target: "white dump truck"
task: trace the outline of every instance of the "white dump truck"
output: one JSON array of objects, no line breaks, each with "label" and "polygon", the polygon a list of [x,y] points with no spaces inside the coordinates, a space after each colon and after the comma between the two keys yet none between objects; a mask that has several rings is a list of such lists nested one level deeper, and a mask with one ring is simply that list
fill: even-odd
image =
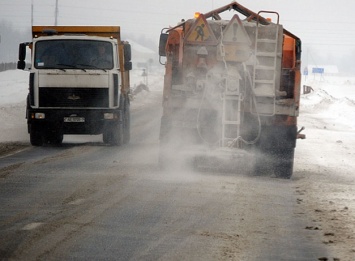
[{"label": "white dump truck", "polygon": [[113,145],[119,145],[129,142],[130,136],[130,107],[129,98],[130,83],[129,72],[132,68],[131,57],[131,49],[128,42],[120,41],[120,26],[32,26],[32,42],[19,44],[19,59],[17,69],[26,69],[26,51],[29,47],[31,51],[31,60],[26,115],[31,144],[39,147],[45,143],[62,144],[64,134],[103,134],[103,142]]}]

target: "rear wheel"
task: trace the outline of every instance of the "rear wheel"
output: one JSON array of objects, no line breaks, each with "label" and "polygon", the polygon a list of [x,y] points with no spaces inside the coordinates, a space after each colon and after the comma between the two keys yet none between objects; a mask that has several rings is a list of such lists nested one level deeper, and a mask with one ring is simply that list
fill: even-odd
[{"label": "rear wheel", "polygon": [[281,149],[276,152],[275,151],[274,158],[275,156],[274,165],[274,172],[275,176],[279,178],[290,179],[293,173],[294,157],[294,148],[289,148],[285,149]]},{"label": "rear wheel", "polygon": [[269,154],[269,153],[263,151],[259,149],[255,149],[254,152],[254,160],[252,168],[252,174],[256,176],[265,176],[270,175],[270,174],[272,171],[272,160]]},{"label": "rear wheel", "polygon": [[282,178],[287,179],[291,178],[293,173],[294,153],[295,148],[285,148],[281,149],[271,149],[262,151],[257,149],[254,155],[255,159],[255,163],[253,167],[253,175],[260,176],[264,176],[274,174],[278,178]]},{"label": "rear wheel", "polygon": [[273,175],[278,178],[282,178],[287,179],[291,178],[293,171],[294,153],[296,145],[297,127],[293,125],[291,126],[263,126],[261,132],[260,139],[256,145],[256,167],[254,172],[266,174]]}]

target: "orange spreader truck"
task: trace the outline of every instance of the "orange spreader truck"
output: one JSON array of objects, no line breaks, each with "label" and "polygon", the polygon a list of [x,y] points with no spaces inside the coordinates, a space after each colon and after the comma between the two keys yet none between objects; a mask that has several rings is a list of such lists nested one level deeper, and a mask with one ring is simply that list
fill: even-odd
[{"label": "orange spreader truck", "polygon": [[129,43],[121,40],[119,26],[32,26],[32,42],[19,44],[19,54],[18,69],[25,69],[26,49],[31,48],[31,61],[26,115],[31,145],[40,146],[45,143],[62,144],[64,134],[102,134],[104,143],[115,145],[120,145],[129,141],[130,137],[130,107],[129,98],[130,83],[129,72],[132,68],[131,57],[131,49]]},{"label": "orange spreader truck", "polygon": [[[269,11],[253,12],[235,1],[227,5],[204,14],[197,13],[194,18],[180,21],[176,26],[163,29],[160,37],[159,54],[161,63],[165,65],[165,71],[163,97],[163,114],[161,119],[160,140],[160,163],[163,167],[175,161],[179,150],[195,167],[211,165],[211,167],[226,164],[225,158],[228,163],[235,163],[240,166],[246,163],[254,163],[249,166],[255,175],[268,174],[283,178],[290,178],[293,171],[294,153],[297,137],[304,137],[297,128],[297,118],[299,114],[300,92],[301,39],[283,28],[279,21],[279,13]],[[233,12],[228,20],[222,19],[220,15],[226,11]],[[274,17],[274,21],[263,17],[266,15]]]}]

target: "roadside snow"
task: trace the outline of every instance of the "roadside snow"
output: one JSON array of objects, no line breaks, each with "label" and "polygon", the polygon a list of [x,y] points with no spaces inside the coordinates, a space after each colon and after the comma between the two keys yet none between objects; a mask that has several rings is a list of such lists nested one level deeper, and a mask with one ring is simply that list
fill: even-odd
[{"label": "roadside snow", "polygon": [[301,110],[298,125],[307,127],[303,132],[307,136],[306,140],[299,140],[297,143],[294,174],[293,178],[299,205],[314,217],[314,223],[309,226],[322,230],[324,236],[322,240],[329,248],[333,255],[340,260],[355,260],[355,170],[355,78],[327,77],[321,81],[313,81],[304,83],[314,88],[314,92],[301,95]]},{"label": "roadside snow", "polygon": [[23,102],[26,100],[28,89],[29,73],[24,71],[16,70],[10,70],[8,71],[0,72],[0,106],[1,108],[6,105],[11,105]]},{"label": "roadside snow", "polygon": [[355,78],[354,80],[354,84],[350,84],[350,81],[338,77],[334,77],[333,81],[337,80],[339,85],[334,85],[334,83],[318,82],[313,82],[309,85],[315,90],[312,93],[303,95],[301,99],[301,114],[316,114],[318,118],[326,120],[330,128],[329,123],[333,123],[334,129],[350,129],[355,130],[355,89]]}]

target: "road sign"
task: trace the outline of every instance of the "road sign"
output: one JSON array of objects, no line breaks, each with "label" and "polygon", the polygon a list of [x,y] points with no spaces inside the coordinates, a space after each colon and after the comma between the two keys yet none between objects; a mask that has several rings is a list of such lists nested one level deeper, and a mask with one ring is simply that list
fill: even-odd
[{"label": "road sign", "polygon": [[239,43],[243,43],[251,46],[251,42],[247,33],[241,21],[238,16],[239,15],[234,15],[232,19],[230,21],[223,33],[223,42],[226,43],[234,43],[232,44]]},{"label": "road sign", "polygon": [[305,67],[303,73],[303,74],[307,76],[308,74],[308,67]]},{"label": "road sign", "polygon": [[185,43],[196,44],[200,44],[202,43],[208,45],[213,45],[217,44],[217,40],[215,36],[207,22],[205,17],[201,14],[197,19],[188,32],[185,38]]},{"label": "road sign", "polygon": [[315,68],[312,68],[312,73],[315,74],[323,74],[324,72],[324,68],[317,67],[313,67]]}]

